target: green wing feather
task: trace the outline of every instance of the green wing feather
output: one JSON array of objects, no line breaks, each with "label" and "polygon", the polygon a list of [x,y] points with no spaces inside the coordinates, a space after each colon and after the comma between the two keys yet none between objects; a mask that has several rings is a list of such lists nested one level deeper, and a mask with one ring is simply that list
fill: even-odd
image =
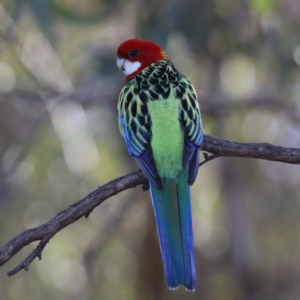
[{"label": "green wing feather", "polygon": [[156,165],[153,156],[151,145],[152,136],[151,129],[152,125],[151,118],[148,107],[148,97],[141,87],[137,78],[138,77],[133,77],[124,86],[120,94],[118,103],[119,119],[119,127],[121,132],[124,137],[129,154],[134,157],[148,179],[154,186],[160,190],[163,188],[162,181],[158,173]]},{"label": "green wing feather", "polygon": [[201,115],[196,93],[190,81],[183,75],[182,76],[176,91],[176,96],[181,99],[179,109],[179,120],[182,129],[184,133],[184,149],[183,153],[182,162],[184,168],[188,167],[188,182],[191,186],[193,184],[197,176],[200,159],[200,151],[202,147],[204,135],[203,136],[203,131]]}]

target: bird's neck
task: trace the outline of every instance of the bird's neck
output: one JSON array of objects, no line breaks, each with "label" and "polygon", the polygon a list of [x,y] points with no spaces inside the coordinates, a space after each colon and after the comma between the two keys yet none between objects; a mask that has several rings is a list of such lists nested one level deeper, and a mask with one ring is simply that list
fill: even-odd
[{"label": "bird's neck", "polygon": [[136,71],[135,71],[130,74],[128,74],[125,80],[125,83],[129,81],[129,80],[137,75],[148,68],[148,67],[153,66],[159,65],[161,62],[170,61],[170,59],[166,56],[161,59],[160,60],[148,63],[141,63],[140,67],[138,67]]}]

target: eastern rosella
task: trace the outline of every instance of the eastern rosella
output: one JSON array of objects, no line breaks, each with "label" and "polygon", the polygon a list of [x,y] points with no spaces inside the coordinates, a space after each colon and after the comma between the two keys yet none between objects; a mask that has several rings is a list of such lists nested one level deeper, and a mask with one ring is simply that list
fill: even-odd
[{"label": "eastern rosella", "polygon": [[196,280],[190,195],[190,186],[194,183],[198,171],[200,151],[203,143],[203,134],[201,116],[196,93],[190,81],[175,68],[167,55],[160,46],[150,41],[131,39],[122,43],[117,50],[117,65],[127,76],[118,100],[119,126],[127,147],[129,154],[134,157],[140,167],[150,182],[150,189],[157,227],[164,268],[166,282],[169,289],[176,289],[180,284],[190,291],[195,291]]}]

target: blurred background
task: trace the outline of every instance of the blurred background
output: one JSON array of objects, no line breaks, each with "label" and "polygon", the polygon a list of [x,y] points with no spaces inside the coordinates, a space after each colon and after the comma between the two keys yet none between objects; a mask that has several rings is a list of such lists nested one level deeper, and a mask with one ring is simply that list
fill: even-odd
[{"label": "blurred background", "polygon": [[[132,37],[151,39],[164,47],[178,69],[192,81],[198,93],[206,133],[234,141],[247,142],[265,142],[288,147],[300,147],[300,34],[300,6],[298,0],[152,0],[84,0],[1,0],[0,11],[0,247],[23,230],[40,225],[99,186],[117,177],[137,169],[135,162],[128,154],[117,126],[117,98],[125,77],[116,67],[116,49],[121,42]],[[166,287],[149,193],[138,187],[116,195],[94,210],[88,219],[82,219],[61,231],[49,243],[43,253],[43,261],[33,261],[28,272],[23,271],[12,277],[5,274],[25,258],[36,245],[29,245],[0,269],[0,300],[50,299],[79,300],[110,299],[196,299],[200,300],[281,299],[300,299],[300,171],[298,166],[258,160],[231,158],[219,158],[200,167],[198,178],[192,189],[192,201],[198,282],[196,293],[188,293],[183,288],[170,292]]]}]

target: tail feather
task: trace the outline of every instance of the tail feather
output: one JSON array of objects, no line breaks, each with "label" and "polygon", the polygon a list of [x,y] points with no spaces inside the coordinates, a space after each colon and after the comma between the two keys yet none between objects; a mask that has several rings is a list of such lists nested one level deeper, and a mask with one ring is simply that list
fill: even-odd
[{"label": "tail feather", "polygon": [[195,291],[196,275],[194,261],[194,253],[192,223],[190,199],[190,189],[188,183],[188,172],[185,170],[179,173],[176,179],[163,178],[163,183],[164,187],[163,190],[159,190],[150,184],[150,188],[155,215],[163,261],[166,281],[169,288],[174,289],[181,285],[185,286],[188,291]]}]

